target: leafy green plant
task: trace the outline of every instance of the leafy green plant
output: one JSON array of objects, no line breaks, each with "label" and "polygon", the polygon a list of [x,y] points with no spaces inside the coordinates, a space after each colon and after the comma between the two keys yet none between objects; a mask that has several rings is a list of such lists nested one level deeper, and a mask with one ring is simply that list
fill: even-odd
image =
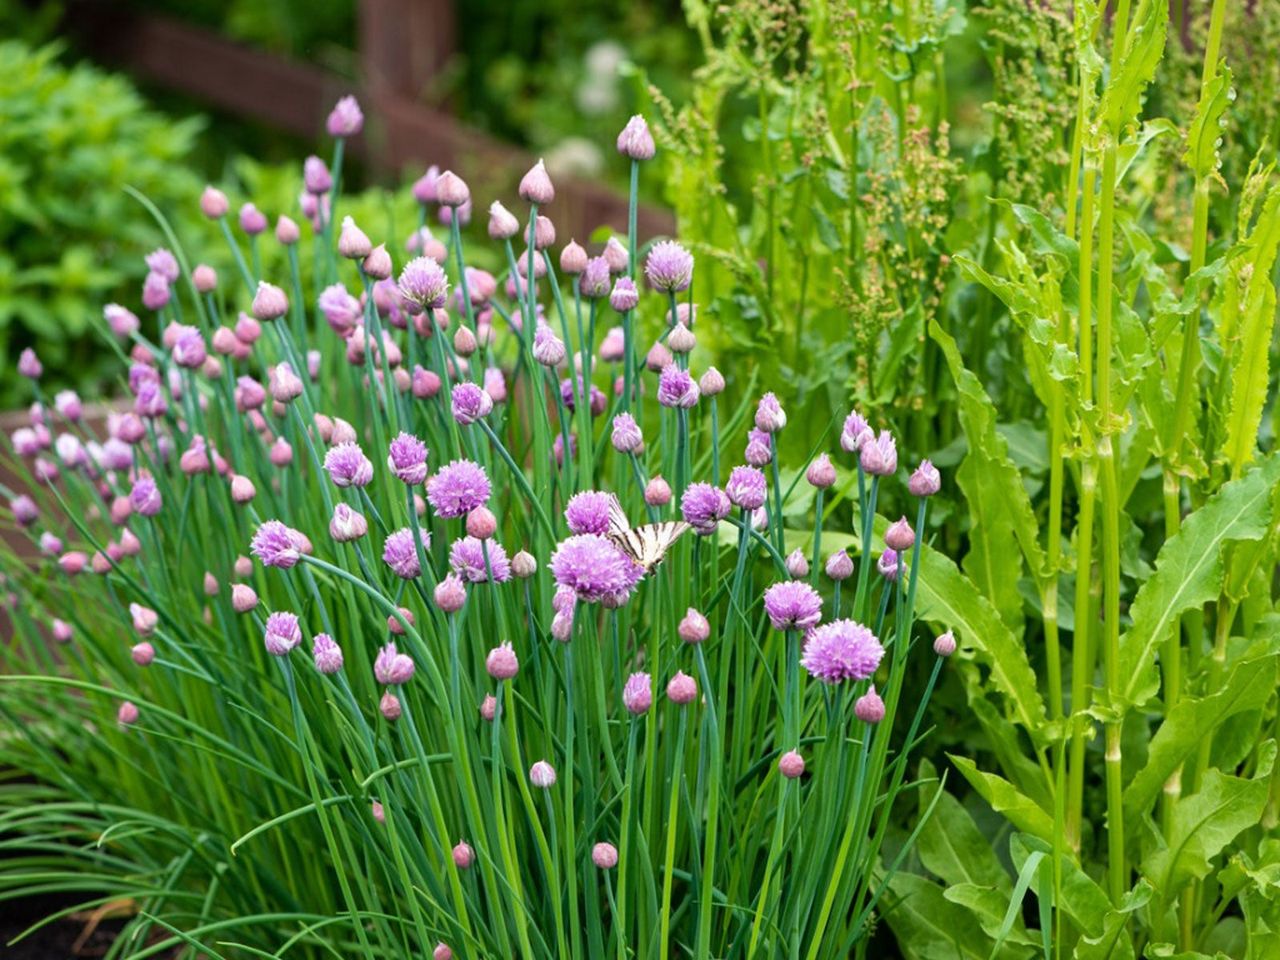
[{"label": "leafy green plant", "polygon": [[[56,44],[33,49],[15,41],[0,42],[0,99],[4,104],[4,121],[0,139],[0,363],[11,364],[19,349],[34,342],[59,370],[74,371],[77,382],[90,383],[106,374],[98,342],[88,335],[105,302],[122,298],[140,282],[146,269],[139,256],[154,235],[123,188],[129,184],[178,209],[183,220],[199,216],[189,203],[200,183],[185,166],[201,122],[195,118],[176,122],[150,110],[128,81],[85,65],[63,66]],[[0,405],[11,406],[20,398],[7,378],[0,389]]]}]

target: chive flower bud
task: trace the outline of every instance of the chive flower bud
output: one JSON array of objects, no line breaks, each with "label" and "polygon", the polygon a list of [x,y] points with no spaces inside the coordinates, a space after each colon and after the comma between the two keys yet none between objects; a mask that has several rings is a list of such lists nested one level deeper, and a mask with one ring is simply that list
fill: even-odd
[{"label": "chive flower bud", "polygon": [[255,609],[258,603],[258,596],[251,586],[239,583],[232,586],[231,596],[233,609],[238,613],[246,613]]},{"label": "chive flower bud", "polygon": [[810,567],[808,560],[801,549],[796,549],[785,558],[784,566],[791,577],[797,580],[804,579],[809,575]]},{"label": "chive flower bud", "polygon": [[699,644],[706,640],[710,633],[710,625],[706,617],[690,606],[678,626],[678,636],[685,642],[691,644]]},{"label": "chive flower bud", "polygon": [[779,758],[778,769],[783,776],[789,779],[796,779],[803,775],[805,768],[805,762],[802,756],[796,751],[792,750],[785,753]]},{"label": "chive flower bud", "polygon": [[437,585],[434,592],[434,598],[437,606],[445,613],[454,613],[461,609],[466,600],[466,589],[462,580],[455,573],[449,573]]},{"label": "chive flower bud", "polygon": [[639,301],[639,294],[633,281],[628,277],[619,277],[614,283],[609,299],[611,308],[617,312],[622,313],[635,309]]},{"label": "chive flower bud", "polygon": [[868,474],[879,476],[891,476],[897,471],[897,456],[896,443],[892,435],[886,430],[873,437],[869,428],[859,438],[859,456],[862,469]]},{"label": "chive flower bud", "polygon": [[227,214],[229,205],[226,195],[220,190],[210,185],[206,185],[200,197],[200,210],[207,218],[215,220],[221,218]]},{"label": "chive flower bud", "polygon": [[599,842],[594,845],[591,854],[594,865],[599,869],[606,870],[616,867],[618,862],[618,851],[613,844],[606,842]]},{"label": "chive flower bud", "polygon": [[553,202],[555,195],[554,187],[545,167],[544,161],[540,158],[535,165],[522,177],[518,187],[519,196],[528,203],[544,206]]},{"label": "chive flower bud", "polygon": [[315,668],[319,673],[328,675],[336,673],[343,667],[343,655],[341,649],[331,636],[325,633],[318,633],[313,639],[312,655]]},{"label": "chive flower bud", "polygon": [[940,476],[938,471],[928,459],[923,459],[910,477],[908,483],[909,492],[913,495],[919,497],[928,497],[937,493],[940,488]]},{"label": "chive flower bud", "polygon": [[646,713],[652,705],[652,681],[650,675],[645,672],[635,672],[630,675],[624,685],[622,697],[624,706],[629,713],[636,716]]},{"label": "chive flower bud", "polygon": [[667,684],[667,697],[672,703],[682,706],[693,702],[697,697],[697,684],[693,677],[686,674],[682,671],[678,671]]},{"label": "chive flower bud", "polygon": [[713,365],[704,372],[698,383],[702,394],[708,397],[714,397],[725,390],[725,381],[722,374]]},{"label": "chive flower bud", "polygon": [[627,249],[616,236],[609,238],[604,249],[603,256],[609,268],[611,274],[618,275],[626,272],[629,267],[629,254]]},{"label": "chive flower bud", "polygon": [[855,716],[860,720],[869,724],[877,724],[883,720],[885,715],[885,706],[873,683],[866,692],[856,700],[854,708]]},{"label": "chive flower bud", "polygon": [[950,657],[957,650],[957,643],[954,635],[952,631],[948,630],[937,637],[933,643],[933,647],[935,654],[941,657]]},{"label": "chive flower bud", "polygon": [[629,120],[617,137],[616,146],[619,153],[635,161],[643,161],[651,159],[655,154],[656,149],[652,135],[644,118],[640,115],[634,115]]},{"label": "chive flower bud", "polygon": [[572,239],[561,251],[559,262],[561,272],[568,276],[577,276],[585,270],[589,259],[586,250],[574,240]]},{"label": "chive flower bud", "polygon": [[445,207],[458,208],[469,202],[470,194],[467,184],[459,177],[450,170],[445,170],[438,178],[436,184],[437,201]]},{"label": "chive flower bud", "polygon": [[298,619],[294,614],[286,612],[274,612],[267,617],[264,639],[264,643],[268,653],[274,656],[285,656],[301,642],[302,637]]},{"label": "chive flower bud", "polygon": [[452,848],[452,858],[455,865],[458,869],[469,869],[472,865],[474,861],[474,851],[472,847],[464,841],[461,841]]},{"label": "chive flower bud", "polygon": [[529,779],[533,786],[543,789],[549,789],[557,782],[557,774],[551,764],[544,760],[539,760],[532,765],[529,772]]},{"label": "chive flower bud", "polygon": [[854,571],[853,561],[848,552],[844,549],[833,552],[828,558],[825,565],[825,570],[827,577],[835,581],[842,581],[851,577]]},{"label": "chive flower bud", "polygon": [[909,549],[915,544],[915,534],[905,516],[889,526],[885,534],[885,542],[888,547],[900,553]]},{"label": "chive flower bud", "polygon": [[388,686],[406,684],[416,672],[413,660],[408,655],[398,652],[395,642],[389,642],[381,648],[375,659],[374,672],[377,683]]},{"label": "chive flower bud", "polygon": [[288,300],[283,290],[279,287],[264,281],[260,281],[253,299],[251,308],[253,316],[260,321],[269,321],[277,319],[285,315],[288,310]]},{"label": "chive flower bud", "polygon": [[345,138],[357,135],[361,132],[364,120],[362,111],[354,96],[348,95],[339,99],[327,117],[326,128],[329,135],[336,138]]},{"label": "chive flower bud", "polygon": [[537,560],[529,553],[523,550],[518,552],[512,557],[511,564],[512,572],[517,578],[526,579],[534,575],[537,569]]},{"label": "chive flower bud", "polygon": [[504,643],[492,649],[488,654],[486,660],[486,670],[493,679],[500,681],[513,679],[518,673],[519,667],[518,659],[510,643]]},{"label": "chive flower bud", "polygon": [[827,489],[834,485],[837,478],[836,470],[832,464],[828,455],[824,452],[819,454],[810,464],[806,472],[806,480],[814,487],[820,489]]},{"label": "chive flower bud", "polygon": [[489,208],[488,234],[492,240],[507,240],[517,235],[520,230],[519,220],[505,206],[498,201],[494,201]]}]

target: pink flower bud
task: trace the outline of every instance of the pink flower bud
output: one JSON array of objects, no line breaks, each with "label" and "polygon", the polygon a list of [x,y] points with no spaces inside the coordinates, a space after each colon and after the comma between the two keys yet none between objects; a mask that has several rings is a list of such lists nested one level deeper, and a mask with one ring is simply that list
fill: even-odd
[{"label": "pink flower bud", "polygon": [[300,231],[297,223],[287,216],[282,215],[278,218],[275,230],[276,240],[283,245],[290,246],[298,242],[300,238]]},{"label": "pink flower bud", "polygon": [[497,524],[496,517],[487,507],[481,506],[473,510],[467,515],[466,528],[468,535],[484,541],[494,536]]},{"label": "pink flower bud", "polygon": [[908,485],[909,492],[913,495],[919,497],[928,497],[937,493],[940,488],[940,476],[938,471],[929,460],[925,459],[919,465],[909,478]]},{"label": "pink flower bud", "polygon": [[910,548],[915,544],[915,534],[906,518],[902,518],[890,525],[885,534],[885,545],[901,554]]},{"label": "pink flower bud", "polygon": [[615,868],[618,862],[618,851],[613,844],[606,842],[599,842],[594,845],[592,851],[592,861],[597,868],[605,870]]},{"label": "pink flower bud", "polygon": [[949,657],[954,654],[957,648],[957,643],[952,631],[948,630],[937,637],[934,642],[933,647],[935,654],[941,657]]},{"label": "pink flower bud", "polygon": [[432,960],[453,960],[453,954],[451,948],[443,942],[439,942],[433,950],[432,956]]},{"label": "pink flower bud", "polygon": [[256,490],[252,481],[246,476],[237,474],[232,477],[230,485],[232,498],[235,503],[243,505],[252,501],[256,495]]},{"label": "pink flower bud", "polygon": [[550,789],[557,781],[557,774],[551,764],[544,760],[539,760],[532,765],[529,772],[529,779],[533,786],[543,789]]},{"label": "pink flower bud", "polygon": [[136,705],[131,702],[126,701],[119,706],[117,713],[117,721],[120,725],[125,726],[134,724],[139,718],[139,711]]},{"label": "pink flower bud", "polygon": [[825,566],[826,575],[831,579],[837,581],[842,581],[851,577],[854,571],[853,561],[846,550],[839,550],[830,555]]},{"label": "pink flower bud", "polygon": [[155,650],[153,646],[150,642],[143,641],[132,646],[131,651],[131,659],[139,666],[144,667],[150,665],[154,659],[155,655]]},{"label": "pink flower bud", "polygon": [[682,671],[678,671],[670,680],[667,687],[667,697],[673,703],[679,705],[686,705],[694,701],[698,694],[696,680]]},{"label": "pink flower bud", "polygon": [[655,507],[661,507],[667,505],[672,497],[672,492],[668,483],[660,476],[654,476],[647,485],[644,492],[644,498],[647,505]]},{"label": "pink flower bud", "polygon": [[217,274],[213,267],[205,264],[198,264],[192,272],[192,281],[198,292],[203,293],[213,292],[217,287]]},{"label": "pink flower bud", "polygon": [[461,609],[466,600],[466,589],[462,581],[456,574],[450,573],[443,578],[437,585],[434,592],[435,603],[444,613],[454,613]]},{"label": "pink flower bud", "polygon": [[713,366],[708,368],[699,381],[699,385],[703,395],[708,397],[717,395],[725,390],[725,382],[721,373]]},{"label": "pink flower bud", "polygon": [[393,270],[391,258],[384,244],[379,244],[371,250],[364,260],[363,269],[366,275],[375,280],[384,280],[391,277]]},{"label": "pink flower bud", "polygon": [[474,862],[475,854],[471,846],[464,841],[460,841],[452,848],[452,857],[456,867],[463,870],[470,868]]},{"label": "pink flower bud", "polygon": [[710,625],[705,616],[690,606],[678,626],[678,635],[685,642],[691,644],[697,644],[706,640],[710,633]]},{"label": "pink flower bud", "polygon": [[260,321],[268,321],[277,319],[285,315],[288,310],[288,301],[287,297],[282,289],[264,281],[260,281],[251,306],[253,316]]},{"label": "pink flower bud", "polygon": [[585,249],[573,239],[562,250],[559,261],[560,269],[562,273],[568,276],[575,276],[582,273],[588,261],[588,255]]},{"label": "pink flower bud", "polygon": [[826,453],[821,453],[811,462],[806,472],[806,478],[811,485],[819,489],[827,489],[834,485],[837,477],[835,468]]},{"label": "pink flower bud", "polygon": [[492,722],[495,719],[497,711],[497,702],[495,697],[490,694],[486,694],[482,701],[479,709],[482,719]]},{"label": "pink flower bud", "polygon": [[292,462],[293,456],[292,446],[282,437],[278,437],[269,450],[269,459],[272,464],[280,469],[286,467]]},{"label": "pink flower bud", "polygon": [[523,550],[516,553],[511,562],[512,573],[518,578],[522,579],[526,579],[534,575],[537,569],[537,560],[529,553]]},{"label": "pink flower bud", "polygon": [[495,240],[505,240],[516,236],[519,232],[520,228],[518,219],[498,201],[494,201],[490,207],[490,215],[488,223],[488,232],[490,237]]},{"label": "pink flower bud", "polygon": [[338,251],[340,255],[348,259],[363,259],[369,256],[372,251],[372,244],[368,237],[355,223],[352,217],[346,215],[342,222],[338,243]]},{"label": "pink flower bud", "polygon": [[233,609],[238,613],[246,613],[251,611],[258,605],[258,596],[251,586],[241,583],[233,584],[231,595]]},{"label": "pink flower bud", "polygon": [[219,219],[227,214],[229,207],[228,200],[224,193],[211,185],[207,185],[204,189],[200,198],[200,209],[205,216],[210,219]]},{"label": "pink flower bud", "polygon": [[805,770],[805,762],[803,758],[798,752],[793,750],[785,753],[779,758],[778,769],[783,776],[789,779],[795,779],[801,776]]},{"label": "pink flower bud", "polygon": [[402,617],[409,626],[415,626],[416,620],[412,612],[408,608],[400,607],[398,610],[399,617],[394,614],[388,616],[387,620],[389,632],[395,636],[403,636],[406,632],[405,628],[400,619]]},{"label": "pink flower bud", "polygon": [[799,548],[788,555],[785,560],[785,566],[790,576],[794,579],[803,579],[809,575],[810,569],[809,563],[803,552]]},{"label": "pink flower bud", "polygon": [[134,630],[141,635],[146,636],[153,633],[158,623],[158,614],[153,610],[136,603],[129,604],[129,610],[132,620]]},{"label": "pink flower bud", "polygon": [[873,683],[866,693],[857,699],[854,710],[856,718],[868,724],[877,724],[883,720],[885,715],[885,706],[881,698],[876,691]]},{"label": "pink flower bud", "polygon": [[388,691],[384,693],[379,703],[379,711],[386,720],[393,722],[400,718],[402,711],[400,702],[395,695]]},{"label": "pink flower bud", "polygon": [[383,804],[375,800],[371,802],[371,813],[376,822],[381,824],[385,823],[385,812]]},{"label": "pink flower bud", "polygon": [[677,323],[668,335],[667,346],[674,354],[686,355],[692,351],[696,345],[696,336],[682,323]]},{"label": "pink flower bud", "polygon": [[616,148],[620,154],[635,161],[643,161],[651,159],[655,155],[656,149],[652,135],[644,118],[640,114],[631,117],[617,138]]},{"label": "pink flower bud", "polygon": [[439,176],[436,185],[437,200],[443,206],[455,208],[460,207],[470,200],[469,188],[463,180],[451,171],[447,170]]},{"label": "pink flower bud", "polygon": [[535,165],[521,179],[518,190],[519,196],[528,203],[544,206],[554,201],[555,193],[554,187],[550,178],[546,171],[543,160],[539,159]]},{"label": "pink flower bud", "polygon": [[513,679],[517,674],[519,667],[518,659],[510,643],[506,643],[494,648],[490,651],[486,659],[486,670],[493,679],[500,681]]}]

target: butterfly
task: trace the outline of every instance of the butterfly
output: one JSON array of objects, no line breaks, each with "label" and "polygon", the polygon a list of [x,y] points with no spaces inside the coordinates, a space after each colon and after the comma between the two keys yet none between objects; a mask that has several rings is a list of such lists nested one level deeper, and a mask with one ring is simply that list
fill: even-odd
[{"label": "butterfly", "polygon": [[689,523],[682,521],[672,521],[648,524],[633,529],[616,495],[610,495],[608,538],[625,553],[648,572],[661,562],[672,545],[691,528]]}]

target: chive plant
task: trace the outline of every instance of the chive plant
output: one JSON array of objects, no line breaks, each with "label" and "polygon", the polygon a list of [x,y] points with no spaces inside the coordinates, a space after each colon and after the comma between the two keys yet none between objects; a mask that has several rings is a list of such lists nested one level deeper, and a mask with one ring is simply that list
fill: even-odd
[{"label": "chive plant", "polygon": [[[891,881],[912,846],[898,825],[932,690],[956,642],[948,631],[926,641],[916,607],[928,587],[920,533],[941,477],[926,459],[904,480],[894,435],[851,413],[831,454],[816,449],[800,467],[779,463],[787,416],[780,397],[722,376],[699,355],[693,256],[674,239],[642,247],[635,216],[638,170],[656,151],[643,118],[633,118],[617,141],[633,172],[628,232],[594,256],[572,241],[555,252],[555,186],[540,162],[519,183],[525,221],[495,202],[486,224],[504,274],[473,268],[472,195],[460,176],[432,170],[413,187],[422,215],[403,264],[342,213],[342,155],[364,118],[347,97],[329,117],[333,161],[307,160],[300,208],[310,236],[283,214],[271,235],[265,215],[247,202],[233,225],[227,196],[210,186],[199,201],[229,246],[231,277],[191,261],[161,212],[140,196],[166,240],[151,256],[140,308],[106,306],[103,344],[118,357],[125,400],[96,422],[73,394],[45,395],[39,358],[29,350],[17,365],[33,397],[30,422],[11,436],[18,485],[4,492],[30,547],[4,557],[12,633],[0,682],[6,765],[0,789],[0,899],[65,893],[65,914],[110,904],[129,918],[110,955],[418,957],[842,957],[865,951]],[[889,488],[916,513],[888,524],[876,511]],[[263,249],[283,245],[287,273],[263,275]],[[904,686],[912,663],[930,675],[923,691]],[[823,529],[841,545],[823,558]]]}]

